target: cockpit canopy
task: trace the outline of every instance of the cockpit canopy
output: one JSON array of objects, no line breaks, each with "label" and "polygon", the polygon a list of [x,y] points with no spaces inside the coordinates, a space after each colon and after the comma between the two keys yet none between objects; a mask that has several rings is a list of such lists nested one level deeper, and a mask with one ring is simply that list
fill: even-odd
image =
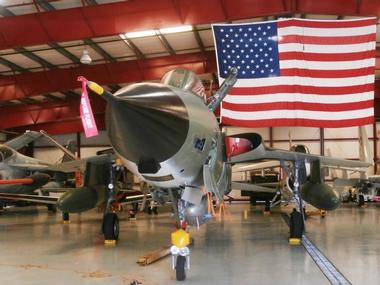
[{"label": "cockpit canopy", "polygon": [[190,91],[195,94],[202,98],[206,102],[206,96],[204,87],[200,79],[192,72],[188,70],[182,69],[175,69],[166,73],[163,77],[161,83],[185,90]]},{"label": "cockpit canopy", "polygon": [[0,162],[2,162],[8,158],[13,155],[13,150],[7,146],[3,145],[0,145]]}]

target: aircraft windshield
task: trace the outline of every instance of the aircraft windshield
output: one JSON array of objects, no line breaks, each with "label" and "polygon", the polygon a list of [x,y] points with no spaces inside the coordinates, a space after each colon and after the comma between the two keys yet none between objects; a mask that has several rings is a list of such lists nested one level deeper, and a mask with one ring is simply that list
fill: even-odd
[{"label": "aircraft windshield", "polygon": [[0,145],[0,162],[2,162],[8,158],[13,154],[13,152],[9,147],[2,145]]},{"label": "aircraft windshield", "polygon": [[161,81],[161,83],[176,87],[177,88],[190,91],[202,98],[206,100],[205,90],[201,80],[192,72],[188,70],[180,69],[175,69],[165,74]]}]

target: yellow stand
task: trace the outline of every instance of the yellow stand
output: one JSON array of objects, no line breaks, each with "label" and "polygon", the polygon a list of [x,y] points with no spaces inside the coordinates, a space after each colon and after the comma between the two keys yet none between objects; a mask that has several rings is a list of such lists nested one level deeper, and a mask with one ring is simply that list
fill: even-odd
[{"label": "yellow stand", "polygon": [[104,244],[107,245],[115,245],[116,244],[116,240],[104,240]]},{"label": "yellow stand", "polygon": [[65,220],[64,219],[63,224],[70,224],[70,221],[69,220]]},{"label": "yellow stand", "polygon": [[178,248],[182,248],[188,246],[190,243],[190,234],[183,230],[184,229],[180,229],[178,230],[177,230],[171,234],[171,243]]},{"label": "yellow stand", "polygon": [[248,210],[244,210],[244,220],[247,220],[248,218]]},{"label": "yellow stand", "polygon": [[301,239],[297,238],[289,238],[288,240],[290,245],[300,245],[301,243]]}]

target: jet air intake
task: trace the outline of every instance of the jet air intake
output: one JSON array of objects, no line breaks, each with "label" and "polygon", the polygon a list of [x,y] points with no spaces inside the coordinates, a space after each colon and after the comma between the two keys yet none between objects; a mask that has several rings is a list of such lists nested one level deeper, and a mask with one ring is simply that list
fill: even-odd
[{"label": "jet air intake", "polygon": [[150,83],[152,84],[143,83],[145,84],[134,84],[121,89],[113,95],[105,91],[103,95],[107,101],[106,120],[107,131],[113,146],[120,155],[129,160],[137,164],[142,173],[156,173],[160,168],[159,163],[165,161],[179,151],[183,144],[187,136],[189,128],[189,121],[187,109],[184,103],[177,93],[178,91],[161,84]]}]

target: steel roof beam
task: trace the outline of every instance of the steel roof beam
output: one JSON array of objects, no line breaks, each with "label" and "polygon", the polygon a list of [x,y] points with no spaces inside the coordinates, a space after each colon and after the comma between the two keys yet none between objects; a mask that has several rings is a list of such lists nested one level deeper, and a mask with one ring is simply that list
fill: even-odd
[{"label": "steel roof beam", "polygon": [[[283,8],[283,0],[269,0],[264,2],[260,0],[249,1],[243,0],[224,0],[224,5],[229,11],[229,20],[225,17],[219,0],[192,0],[190,5],[189,1],[183,0],[179,1],[174,5],[172,0],[158,0],[154,1],[127,1],[98,5],[94,5],[68,9],[64,9],[40,13],[29,14],[12,17],[0,18],[0,33],[4,36],[0,37],[0,49],[34,45],[68,41],[122,34],[126,32],[156,28],[169,27],[187,24],[200,24],[253,17],[261,15],[282,14],[288,11]],[[25,25],[29,32],[25,35]],[[177,11],[181,11],[180,16]],[[254,5],[255,9],[251,10]]]},{"label": "steel roof beam", "polygon": [[[79,40],[86,38],[102,37],[121,34],[127,32],[190,24],[195,25],[218,22],[246,19],[271,15],[314,14],[370,16],[380,16],[380,2],[376,0],[361,0],[359,7],[356,0],[342,0],[318,1],[310,0],[296,1],[297,5],[292,4],[295,0],[269,0],[265,1],[259,0],[207,0],[180,0],[176,1],[168,0],[157,0],[153,1],[127,1],[57,10],[43,13],[29,14],[11,17],[0,18],[0,32],[2,36],[0,40],[0,49],[4,49],[17,47],[68,41]],[[28,34],[25,33],[25,26],[28,26]],[[222,10],[228,11],[227,16]]]},{"label": "steel roof beam", "polygon": [[107,61],[111,62],[115,62],[116,60],[95,42],[91,39],[90,40],[89,38],[84,40],[84,44],[90,46],[101,56]]},{"label": "steel roof beam", "polygon": [[[1,108],[6,108],[7,112],[0,112],[0,129],[12,128],[16,127],[33,125],[55,121],[62,121],[75,118],[79,118],[80,114],[79,108],[80,98],[72,98],[65,101],[46,102],[42,103],[37,101],[33,101],[27,98],[29,105],[19,105],[21,104],[4,107]],[[92,107],[94,114],[103,114],[105,110],[106,102],[98,96],[92,96],[90,95]]]},{"label": "steel roof beam", "polygon": [[137,82],[145,80],[158,80],[169,70],[178,67],[190,69],[199,74],[216,71],[215,53],[212,51],[203,54],[199,53],[182,54],[138,60],[124,61],[105,64],[99,64],[86,66],[82,65],[65,69],[52,69],[47,71],[33,72],[0,77],[0,95],[0,100],[6,100],[19,99],[24,97],[71,90],[81,87],[77,80],[78,75],[82,75],[92,80],[104,85],[111,84]]},{"label": "steel roof beam", "polygon": [[175,55],[176,53],[164,35],[158,30],[157,29],[156,34],[161,43],[168,52],[171,55]]},{"label": "steel roof beam", "polygon": [[74,63],[76,64],[80,64],[80,59],[70,52],[58,44],[56,43],[49,43],[48,45],[52,48],[54,49],[61,54],[70,60]]}]

